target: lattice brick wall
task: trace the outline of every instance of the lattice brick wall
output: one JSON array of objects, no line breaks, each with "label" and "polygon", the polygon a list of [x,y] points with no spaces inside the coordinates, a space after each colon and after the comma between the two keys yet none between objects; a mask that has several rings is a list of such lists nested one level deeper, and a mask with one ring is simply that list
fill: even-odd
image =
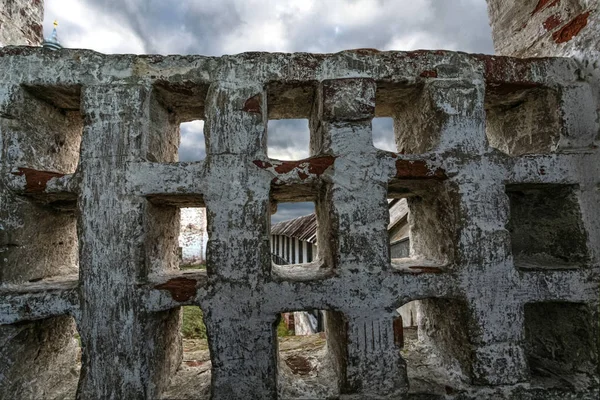
[{"label": "lattice brick wall", "polygon": [[[492,390],[500,397],[535,396],[564,399],[566,389],[585,397],[598,394],[598,281],[600,240],[598,124],[595,101],[575,62],[568,59],[521,60],[441,51],[401,53],[358,50],[329,55],[249,53],[225,57],[104,55],[78,50],[51,53],[39,49],[7,48],[0,50],[0,124],[2,144],[0,295],[1,350],[0,395],[43,396],[45,384],[58,374],[56,364],[68,361],[65,339],[74,329],[66,316],[75,317],[84,355],[78,391],[79,398],[157,398],[180,361],[179,306],[195,304],[204,309],[212,361],[212,396],[216,399],[277,397],[277,342],[274,328],[280,312],[308,309],[327,309],[327,342],[342,394],[359,398],[397,397],[408,391],[405,363],[400,354],[396,307],[416,299],[428,318],[421,332],[444,358],[452,359],[470,378],[471,387],[462,398],[481,398]],[[268,253],[271,202],[315,200],[319,225],[319,261],[307,265],[273,266]],[[207,273],[177,270],[178,207],[206,206],[209,224]],[[271,160],[266,157],[267,119],[310,118],[312,158],[295,162]],[[411,258],[389,260],[387,198],[408,197],[411,214]],[[176,163],[179,122],[204,118],[208,158],[200,163]],[[576,388],[536,386],[532,364],[541,359],[588,380]],[[371,119],[376,116],[394,117],[398,153],[383,152],[372,146]]]}]

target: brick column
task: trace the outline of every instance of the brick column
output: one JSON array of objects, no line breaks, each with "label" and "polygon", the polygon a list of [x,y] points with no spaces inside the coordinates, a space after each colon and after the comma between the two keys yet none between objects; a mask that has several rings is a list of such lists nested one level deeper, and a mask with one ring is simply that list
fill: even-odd
[{"label": "brick column", "polygon": [[156,103],[149,88],[141,86],[106,86],[84,87],[82,103],[86,122],[83,136],[80,169],[83,189],[79,197],[80,277],[81,302],[80,331],[83,348],[82,369],[77,398],[134,399],[157,398],[180,361],[181,353],[179,338],[179,310],[154,313],[146,313],[136,290],[139,282],[145,280],[150,244],[156,241],[146,223],[150,211],[145,199],[126,193],[126,167],[128,162],[155,160],[164,162],[173,161],[176,152],[168,136],[177,134],[177,129],[173,129],[169,114]]},{"label": "brick column", "polygon": [[203,189],[208,218],[209,240],[207,250],[207,268],[212,288],[210,300],[202,303],[212,359],[212,381],[211,388],[213,399],[275,399],[277,394],[277,364],[275,324],[276,315],[262,313],[261,288],[270,275],[271,268],[268,231],[268,216],[270,212],[269,194],[271,177],[252,162],[266,153],[266,107],[261,85],[245,86],[241,84],[219,83],[212,86],[207,96],[205,131],[207,139],[207,176]]}]

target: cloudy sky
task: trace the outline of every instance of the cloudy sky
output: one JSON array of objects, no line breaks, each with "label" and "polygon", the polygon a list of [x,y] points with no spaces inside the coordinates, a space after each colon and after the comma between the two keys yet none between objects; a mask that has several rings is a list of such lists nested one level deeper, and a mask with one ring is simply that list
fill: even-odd
[{"label": "cloudy sky", "polygon": [[[50,34],[53,20],[59,20],[59,38],[65,47],[91,49],[105,53],[136,53],[224,55],[252,51],[297,52],[333,52],[355,48],[375,48],[383,50],[447,49],[478,53],[493,53],[485,0],[175,0],[46,0],[44,24],[46,36]],[[308,127],[306,119],[286,121],[270,121],[268,128],[269,157],[283,159],[300,159],[308,156]],[[202,120],[181,125],[180,161],[190,161],[204,159],[204,141]],[[374,145],[389,150],[394,149],[391,119],[376,119],[373,123]],[[272,217],[273,222],[311,212],[312,205],[303,203],[280,205],[278,213]]]}]

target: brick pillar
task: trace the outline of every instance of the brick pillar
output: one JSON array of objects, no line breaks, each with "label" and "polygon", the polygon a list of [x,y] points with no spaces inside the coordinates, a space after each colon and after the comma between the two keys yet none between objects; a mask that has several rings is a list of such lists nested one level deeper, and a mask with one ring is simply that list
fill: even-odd
[{"label": "brick pillar", "polygon": [[[45,189],[46,182],[35,170],[50,171],[65,174],[74,172],[77,164],[81,126],[78,113],[65,112],[35,97],[18,85],[0,87],[0,175],[0,284],[14,284],[77,273],[77,251],[76,216],[70,211],[61,211],[51,205],[36,203],[32,198],[19,195],[12,191],[12,182],[17,181],[29,190]],[[68,381],[71,375],[69,370],[76,364],[79,351],[75,335],[75,325],[72,318],[65,316],[55,318],[0,327],[0,362],[2,369],[0,376],[0,398],[42,398],[49,395],[48,390],[56,381]]]},{"label": "brick pillar", "polygon": [[[140,86],[107,86],[84,87],[82,103],[86,122],[83,136],[80,169],[83,190],[79,198],[80,271],[81,315],[79,324],[83,348],[82,369],[77,398],[134,399],[156,398],[168,382],[169,376],[180,363],[181,352],[179,340],[179,310],[153,313],[146,313],[137,292],[138,283],[144,281],[151,262],[151,250],[159,239],[152,236],[161,229],[152,229],[147,222],[152,216],[152,209],[145,199],[129,194],[126,187],[127,162],[152,160],[162,162],[174,161],[176,150],[173,135],[177,134],[169,115],[152,97],[150,88]],[[177,213],[173,212],[165,226],[172,226]],[[165,235],[164,241],[176,241],[176,235]],[[175,254],[163,263],[173,263]]]},{"label": "brick pillar", "polygon": [[205,131],[207,139],[207,176],[203,189],[208,218],[209,241],[207,248],[207,269],[213,286],[211,300],[202,304],[212,358],[212,382],[211,387],[213,399],[237,399],[246,398],[275,399],[277,394],[277,348],[275,326],[276,315],[262,313],[262,299],[252,294],[258,292],[270,275],[270,259],[268,229],[270,207],[269,194],[271,177],[252,162],[265,154],[266,144],[266,107],[261,85],[249,86],[221,83],[212,85],[207,96]]},{"label": "brick pillar", "polygon": [[[329,153],[336,157],[334,168],[327,180],[331,182],[328,186],[325,202],[320,205],[328,207],[327,212],[322,212],[319,224],[325,220],[330,237],[319,237],[320,246],[329,249],[331,266],[342,276],[353,274],[367,279],[370,274],[378,275],[385,272],[390,266],[387,226],[389,220],[387,202],[387,183],[394,171],[392,162],[377,157],[377,152],[372,143],[371,120],[374,116],[375,98],[375,82],[369,79],[341,79],[324,81],[319,89],[317,114],[313,116],[313,126],[319,126],[320,143],[314,140],[312,151],[316,153]],[[328,313],[329,348],[341,377],[341,393],[359,393],[365,396],[386,396],[407,392],[406,368],[394,339],[393,318],[386,313],[382,313],[378,304],[373,303],[370,309],[359,307],[342,310],[346,318],[336,318],[332,313]]]}]

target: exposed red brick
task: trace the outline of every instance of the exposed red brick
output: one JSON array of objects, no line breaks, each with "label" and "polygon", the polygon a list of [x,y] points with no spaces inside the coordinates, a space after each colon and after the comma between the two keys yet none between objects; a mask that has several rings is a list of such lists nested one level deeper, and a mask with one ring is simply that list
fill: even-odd
[{"label": "exposed red brick", "polygon": [[536,6],[531,15],[533,16],[534,15],[540,11],[546,8],[552,7],[556,5],[561,1],[559,0],[539,0]]},{"label": "exposed red brick", "polygon": [[289,172],[298,167],[304,167],[306,164],[308,167],[308,172],[311,174],[320,175],[325,172],[325,170],[333,164],[335,160],[335,157],[329,156],[321,156],[295,161],[281,161],[281,164],[275,166],[275,171],[278,173],[284,174]]},{"label": "exposed red brick", "polygon": [[204,363],[204,362],[196,360],[187,360],[189,361],[185,361],[185,364],[190,367],[198,367],[203,365]]},{"label": "exposed red brick", "polygon": [[398,159],[396,162],[396,169],[397,167],[396,177],[402,179],[428,179],[443,180],[447,179],[445,171],[440,168],[431,169],[424,160],[408,160]]},{"label": "exposed red brick", "polygon": [[437,71],[435,70],[428,70],[421,72],[420,77],[429,78],[437,78],[438,76]]},{"label": "exposed red brick", "polygon": [[562,23],[562,21],[558,15],[553,15],[549,17],[543,22],[543,25],[546,30],[547,31],[551,31]]},{"label": "exposed red brick", "polygon": [[570,41],[574,37],[587,25],[590,12],[588,12],[581,14],[576,17],[570,22],[564,26],[559,30],[553,33],[552,37],[554,41],[558,44]]},{"label": "exposed red brick", "polygon": [[301,171],[298,171],[298,177],[302,180],[308,179],[309,175]]},{"label": "exposed red brick", "polygon": [[393,320],[393,324],[394,342],[397,347],[401,348],[404,346],[403,325],[402,317],[398,316]]},{"label": "exposed red brick", "polygon": [[155,286],[156,289],[162,290],[166,290],[170,292],[171,296],[175,301],[182,302],[187,301],[196,295],[197,291],[196,286],[196,280],[182,277],[177,277],[179,278],[174,278],[162,284]]},{"label": "exposed red brick", "polygon": [[[520,83],[524,84],[531,83],[528,78],[533,62],[527,59],[523,59],[485,55],[476,55],[474,56],[484,63],[486,83],[497,82],[507,82]],[[534,61],[538,62],[543,58],[539,58]]]},{"label": "exposed red brick", "polygon": [[272,165],[271,163],[260,160],[254,160],[253,163],[259,167],[259,168],[264,169],[272,167]]},{"label": "exposed red brick", "polygon": [[304,357],[299,355],[295,355],[289,357],[285,359],[285,363],[289,366],[293,374],[300,375],[306,375],[310,373],[312,369],[310,362]]},{"label": "exposed red brick", "polygon": [[65,174],[55,172],[47,171],[41,171],[33,169],[27,168],[19,168],[17,172],[12,173],[19,176],[25,176],[26,182],[25,193],[42,193],[46,190],[47,182],[53,178],[59,178],[64,176]]},{"label": "exposed red brick", "polygon": [[429,273],[436,274],[443,273],[443,270],[437,267],[419,266],[410,266],[409,269],[417,271],[419,273]]},{"label": "exposed red brick", "polygon": [[367,55],[371,54],[380,53],[380,50],[372,48],[361,48],[357,49],[349,50],[351,51],[358,54],[363,55]]},{"label": "exposed red brick", "polygon": [[247,112],[261,114],[261,96],[262,95],[258,94],[246,100],[246,101],[242,110]]}]

